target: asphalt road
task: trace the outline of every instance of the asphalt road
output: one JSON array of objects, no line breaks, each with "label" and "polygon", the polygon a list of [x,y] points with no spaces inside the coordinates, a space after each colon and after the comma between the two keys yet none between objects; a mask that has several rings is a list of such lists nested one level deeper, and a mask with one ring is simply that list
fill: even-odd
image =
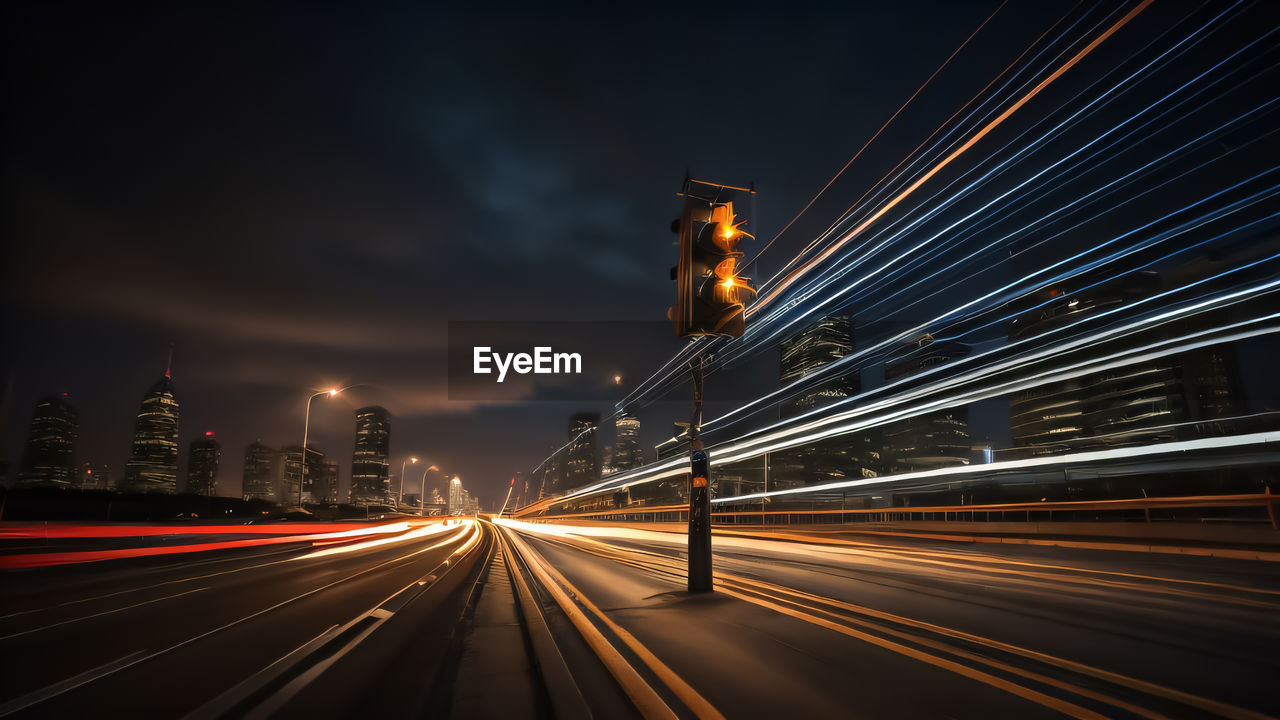
[{"label": "asphalt road", "polygon": [[[320,549],[298,546],[142,559],[6,572],[0,590],[0,654],[5,660],[0,679],[0,715],[40,717],[152,717],[215,716],[230,706],[243,715],[299,699],[298,688],[283,689],[294,676],[340,661],[356,649],[376,648],[387,655],[403,654],[422,644],[427,657],[441,657],[440,645],[449,635],[423,636],[419,629],[433,627],[432,618],[441,613],[446,631],[452,624],[448,602],[485,556],[492,539],[477,523],[427,527],[412,535]],[[334,703],[361,704],[374,683],[334,683],[342,691]],[[429,698],[399,693],[400,702],[426,703]],[[416,620],[405,627],[400,618],[417,614]]]},{"label": "asphalt road", "polygon": [[22,717],[449,717],[828,718],[1268,717],[1280,714],[1273,678],[1280,677],[1280,563],[1046,547],[962,544],[823,533],[742,530],[715,536],[716,592],[685,592],[684,535],[669,526],[558,526],[500,522],[501,540],[488,522],[467,522],[331,546],[294,545],[6,571],[0,584],[0,714]]},{"label": "asphalt road", "polygon": [[725,717],[976,718],[1099,717],[1264,717],[1280,714],[1280,695],[1273,687],[1280,670],[1280,567],[1273,563],[1139,553],[890,540],[854,536],[778,537],[753,533],[715,536],[716,593],[691,595],[684,591],[684,535],[645,529],[526,526],[507,525],[565,578],[578,597],[589,599],[709,705]]}]

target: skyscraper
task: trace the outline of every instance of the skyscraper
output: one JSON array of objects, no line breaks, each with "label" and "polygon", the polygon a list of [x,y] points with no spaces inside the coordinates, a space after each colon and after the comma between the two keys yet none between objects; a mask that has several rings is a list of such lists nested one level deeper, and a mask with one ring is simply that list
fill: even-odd
[{"label": "skyscraper", "polygon": [[[294,445],[282,448],[281,455],[284,464],[281,503],[290,505],[298,502],[299,483],[302,481],[301,446]],[[302,488],[302,499],[303,503],[316,502],[315,496],[316,482],[321,475],[325,454],[309,444],[307,450],[305,483]]]},{"label": "skyscraper", "polygon": [[[825,366],[853,352],[853,342],[849,315],[832,315],[823,318],[796,335],[783,341],[780,346],[780,381],[785,384],[797,381]],[[816,385],[802,389],[798,395],[781,404],[780,414],[783,419],[796,416],[814,408],[852,396],[859,391],[860,377],[855,371],[824,380]]]},{"label": "skyscraper", "polygon": [[465,496],[465,491],[462,486],[460,478],[456,475],[451,478],[449,485],[449,493],[447,505],[447,514],[454,515],[463,512]]},{"label": "skyscraper", "polygon": [[[927,470],[968,464],[971,447],[968,425],[968,412],[966,407],[955,407],[929,412],[892,423],[884,427],[885,459],[893,473]],[[885,362],[885,381],[909,377],[941,364],[966,356],[969,352],[969,346],[951,341],[935,341],[931,335],[925,334],[897,349]]]},{"label": "skyscraper", "polygon": [[565,466],[565,490],[572,490],[597,480],[600,476],[600,466],[596,438],[600,417],[599,413],[579,413],[570,417],[568,431],[570,443]]},{"label": "skyscraper", "polygon": [[220,460],[221,449],[213,431],[206,431],[204,436],[190,443],[186,485],[186,493],[208,496],[214,495],[216,491],[216,478]]},{"label": "skyscraper", "polygon": [[[780,404],[780,418],[787,419],[855,395],[860,390],[860,375],[855,371],[848,371],[814,382],[811,377],[828,365],[852,353],[854,348],[850,317],[838,314],[824,317],[780,344],[779,379],[783,385],[796,384],[792,396]],[[780,489],[854,478],[876,477],[880,470],[879,434],[871,429],[829,438],[770,454],[767,460],[769,489]],[[727,477],[722,489],[727,490],[735,482]],[[672,452],[669,445],[664,451]]]},{"label": "skyscraper", "polygon": [[[1238,387],[1233,349],[1228,345],[1213,345],[1032,387],[1012,395],[1010,404],[1011,428],[1015,457],[1038,456],[1228,434],[1223,423],[1239,413]],[[1026,300],[1034,306],[1012,321],[1008,339],[1035,342],[1065,324],[1105,322],[1106,313],[1121,314],[1122,308],[1152,295],[1168,286],[1159,273],[1143,271],[1104,281],[1088,277],[1074,280],[1084,288],[1077,290],[1060,283],[1040,290]],[[1105,352],[1115,352],[1167,337],[1170,328],[1155,326],[1141,334],[1122,337],[1103,346]],[[1178,325],[1176,331],[1192,331],[1191,325]],[[1172,283],[1190,282],[1186,274]],[[1097,348],[1091,348],[1095,356],[1103,353]],[[1081,362],[1091,359],[1078,353]]]},{"label": "skyscraper", "polygon": [[278,503],[280,496],[283,465],[276,450],[260,442],[255,442],[246,447],[242,480],[242,493],[245,500],[263,500]]},{"label": "skyscraper", "polygon": [[352,464],[351,489],[351,503],[380,503],[389,501],[389,445],[390,427],[388,411],[382,407],[372,406],[356,410],[356,438]]},{"label": "skyscraper", "polygon": [[[321,462],[320,469],[315,481],[313,493],[314,498],[313,502],[330,504],[339,502],[339,465],[336,460],[325,460]],[[307,482],[311,482],[310,477]]]},{"label": "skyscraper", "polygon": [[170,370],[166,369],[164,376],[147,391],[138,414],[130,459],[126,465],[124,491],[134,493],[176,493],[177,484],[179,404],[176,400]]},{"label": "skyscraper", "polygon": [[19,476],[19,484],[24,485],[50,485],[60,487],[72,487],[77,477],[75,447],[78,430],[78,414],[65,393],[60,396],[50,396],[40,399],[35,406]]},{"label": "skyscraper", "polygon": [[615,425],[616,433],[613,460],[612,464],[617,472],[621,472],[637,468],[643,465],[643,449],[640,443],[640,419],[622,412],[617,419]]}]

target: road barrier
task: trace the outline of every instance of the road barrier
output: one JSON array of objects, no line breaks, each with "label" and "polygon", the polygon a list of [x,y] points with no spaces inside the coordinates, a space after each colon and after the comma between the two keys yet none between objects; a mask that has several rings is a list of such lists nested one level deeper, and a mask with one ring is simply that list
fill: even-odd
[{"label": "road barrier", "polygon": [[[908,522],[931,521],[998,522],[1055,520],[1054,513],[1058,513],[1058,521],[1070,522],[1065,513],[1076,519],[1080,513],[1095,513],[1093,520],[1115,519],[1100,515],[1120,513],[1127,515],[1143,512],[1142,521],[1152,522],[1151,510],[1199,510],[1229,508],[1265,508],[1266,520],[1259,515],[1259,522],[1269,521],[1272,529],[1277,529],[1277,507],[1280,497],[1267,489],[1264,493],[1134,498],[1105,500],[1055,501],[902,507],[856,508],[821,506],[807,508],[765,509],[743,509],[712,511],[712,519],[719,524],[739,524],[743,521],[769,524],[770,518],[783,518],[778,524],[842,524],[850,522]],[[680,504],[600,510],[521,517],[528,520],[577,519],[664,522],[687,521],[688,505]]]}]

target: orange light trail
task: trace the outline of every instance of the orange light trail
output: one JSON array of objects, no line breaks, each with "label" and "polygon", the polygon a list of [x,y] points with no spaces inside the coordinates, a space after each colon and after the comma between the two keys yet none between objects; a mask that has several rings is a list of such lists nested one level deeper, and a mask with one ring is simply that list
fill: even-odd
[{"label": "orange light trail", "polygon": [[829,258],[917,189],[988,134],[1019,109],[1149,6],[1154,0],[1144,0],[1004,111],[959,147],[839,240],[820,253],[796,268],[746,311],[746,316],[751,316],[771,302],[797,278]]},{"label": "orange light trail", "polygon": [[858,150],[849,160],[787,224],[757,253],[747,265],[759,258],[776,240],[800,218],[861,155],[867,148],[893,121],[932,81],[956,56],[1001,10],[1009,0],[1004,0],[989,17],[980,24],[925,81]]}]

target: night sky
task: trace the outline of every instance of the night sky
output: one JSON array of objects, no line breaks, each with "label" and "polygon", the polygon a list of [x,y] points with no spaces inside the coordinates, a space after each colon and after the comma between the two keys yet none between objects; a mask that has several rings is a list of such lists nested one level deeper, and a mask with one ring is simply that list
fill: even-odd
[{"label": "night sky", "polygon": [[[182,478],[188,442],[212,429],[224,444],[219,493],[238,495],[243,448],[257,438],[276,447],[301,441],[303,402],[312,389],[356,382],[367,386],[313,406],[312,441],[341,463],[342,487],[348,482],[356,406],[379,403],[393,412],[392,473],[410,451],[461,477],[486,505],[500,500],[512,472],[528,469],[565,439],[567,416],[578,409],[610,410],[612,403],[449,401],[443,364],[448,320],[662,320],[675,292],[666,272],[676,259],[669,230],[683,173],[761,189],[751,230],[769,239],[1000,3],[972,2],[735,5],[718,12],[694,3],[624,11],[612,3],[556,12],[480,4],[354,5],[16,3],[5,9],[5,272],[7,344],[0,454],[15,473],[33,404],[40,395],[67,391],[81,412],[80,458],[122,472],[141,395],[163,372],[170,342],[181,414]],[[1076,2],[1010,2],[845,176],[764,258],[760,273],[768,275]],[[681,397],[640,414],[649,447],[688,412]],[[613,369],[636,381],[654,368],[638,365]],[[658,356],[680,347],[674,335]]]}]

